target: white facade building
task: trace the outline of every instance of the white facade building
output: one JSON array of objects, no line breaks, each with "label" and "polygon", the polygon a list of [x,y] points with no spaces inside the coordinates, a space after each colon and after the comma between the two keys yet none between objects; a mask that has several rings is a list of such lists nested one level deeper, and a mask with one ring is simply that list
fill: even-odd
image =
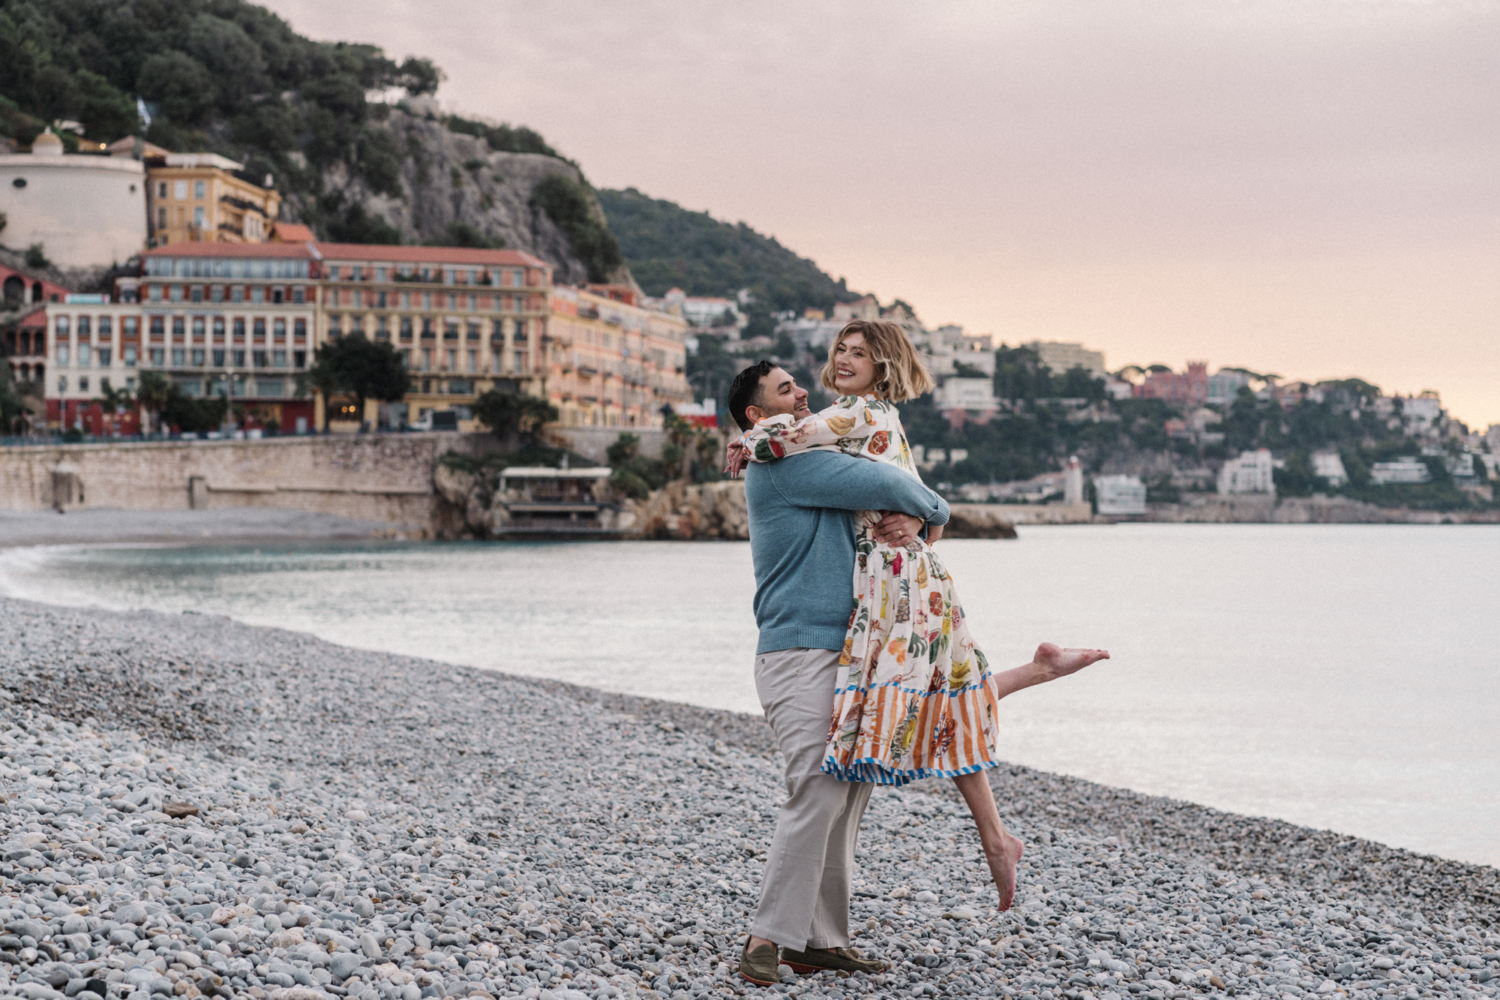
[{"label": "white facade building", "polygon": [[48,260],[61,267],[107,266],[125,261],[141,252],[146,242],[146,178],[143,163],[130,158],[88,155],[65,155],[61,141],[50,130],[37,137],[30,154],[0,155],[0,211],[7,219],[4,235],[5,244],[19,249],[40,243]]},{"label": "white facade building", "polygon": [[1147,488],[1139,476],[1130,475],[1095,476],[1094,481],[1096,494],[1097,512],[1102,515],[1123,516],[1143,515],[1147,512],[1146,505]]},{"label": "white facade building", "polygon": [[934,392],[934,401],[939,411],[956,410],[990,412],[997,410],[1000,403],[994,394],[993,380],[986,378],[949,377]]},{"label": "white facade building", "polygon": [[1242,452],[1238,458],[1226,461],[1218,475],[1218,491],[1221,495],[1244,494],[1275,494],[1272,454],[1267,448]]},{"label": "white facade building", "polygon": [[1340,486],[1348,481],[1348,475],[1339,453],[1335,451],[1313,452],[1310,457],[1314,474],[1327,480],[1332,487]]},{"label": "white facade building", "polygon": [[673,288],[662,297],[667,311],[678,313],[693,326],[714,327],[729,325],[738,329],[743,327],[747,321],[735,300],[717,297],[699,297],[689,296],[680,288]]},{"label": "white facade building", "polygon": [[1082,367],[1096,377],[1102,377],[1107,374],[1105,366],[1105,356],[1103,352],[1086,349],[1081,343],[1034,341],[1021,345],[1034,351],[1041,362],[1046,365],[1056,374],[1060,375],[1076,367]]},{"label": "white facade building", "polygon": [[1378,485],[1409,484],[1419,484],[1429,482],[1432,475],[1427,464],[1414,456],[1403,456],[1394,461],[1372,463],[1371,476],[1373,482]]},{"label": "white facade building", "polygon": [[1208,379],[1206,400],[1208,404],[1226,406],[1234,402],[1240,389],[1250,385],[1250,376],[1241,371],[1222,369]]}]

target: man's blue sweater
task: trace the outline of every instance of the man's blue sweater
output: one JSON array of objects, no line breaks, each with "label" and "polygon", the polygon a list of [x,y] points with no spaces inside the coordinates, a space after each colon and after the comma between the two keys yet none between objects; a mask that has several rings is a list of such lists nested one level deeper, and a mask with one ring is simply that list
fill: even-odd
[{"label": "man's blue sweater", "polygon": [[893,466],[831,451],[808,451],[768,463],[751,463],[746,472],[746,492],[753,563],[757,586],[753,605],[759,631],[757,654],[795,648],[842,650],[854,599],[852,590],[856,534],[855,511],[868,510],[904,512],[937,526],[948,522],[949,505],[910,474]]}]

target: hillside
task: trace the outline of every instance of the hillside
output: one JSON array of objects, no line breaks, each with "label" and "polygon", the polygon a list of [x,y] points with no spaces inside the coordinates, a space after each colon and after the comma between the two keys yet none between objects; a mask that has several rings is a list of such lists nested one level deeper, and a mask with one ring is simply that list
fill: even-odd
[{"label": "hillside", "polygon": [[[308,222],[321,237],[351,241],[503,245],[534,252],[555,264],[561,281],[622,279],[619,251],[583,174],[530,129],[438,115],[431,99],[443,75],[430,61],[411,57],[398,64],[375,46],[316,42],[298,35],[274,13],[241,0],[0,0],[0,135],[26,146],[49,121],[73,120],[88,140],[108,142],[137,130],[136,97],[144,99],[152,118],[146,138],[170,150],[218,152],[244,163],[247,180],[275,176],[291,220]],[[397,107],[369,100],[371,94],[403,95]],[[65,131],[64,142],[76,147],[78,136]]]},{"label": "hillside", "polygon": [[632,274],[647,294],[660,296],[675,285],[691,295],[732,297],[741,288],[750,288],[760,302],[773,310],[830,309],[835,302],[858,298],[841,278],[836,281],[812,262],[742,223],[732,224],[713,219],[708,213],[688,210],[670,201],[652,198],[633,188],[622,190],[599,190],[598,197]]}]

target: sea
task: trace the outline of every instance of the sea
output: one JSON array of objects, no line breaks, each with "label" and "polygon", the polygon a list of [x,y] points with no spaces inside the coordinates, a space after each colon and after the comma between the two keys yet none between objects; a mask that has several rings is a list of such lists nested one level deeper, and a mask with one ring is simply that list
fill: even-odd
[{"label": "sea", "polygon": [[[953,575],[974,635],[995,669],[1026,663],[1039,641],[1109,648],[1112,658],[1069,678],[1020,692],[1004,702],[1002,753],[1015,762],[1113,785],[1354,835],[1448,858],[1500,866],[1500,526],[1122,524],[1023,528],[1020,540],[944,540],[938,548]],[[47,547],[0,550],[0,594],[66,605],[223,614],[240,621],[307,632],[338,643],[735,711],[760,712],[751,676],[756,631],[750,607],[754,585],[748,544],[723,542],[476,543]]]}]

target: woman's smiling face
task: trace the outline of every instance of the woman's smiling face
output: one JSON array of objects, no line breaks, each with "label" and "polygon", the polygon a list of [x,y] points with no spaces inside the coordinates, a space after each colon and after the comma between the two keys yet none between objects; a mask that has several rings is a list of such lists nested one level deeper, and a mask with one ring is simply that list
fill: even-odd
[{"label": "woman's smiling face", "polygon": [[873,391],[876,380],[876,367],[868,349],[863,333],[856,331],[848,334],[836,345],[833,356],[834,368],[834,382],[840,395],[863,395]]}]

